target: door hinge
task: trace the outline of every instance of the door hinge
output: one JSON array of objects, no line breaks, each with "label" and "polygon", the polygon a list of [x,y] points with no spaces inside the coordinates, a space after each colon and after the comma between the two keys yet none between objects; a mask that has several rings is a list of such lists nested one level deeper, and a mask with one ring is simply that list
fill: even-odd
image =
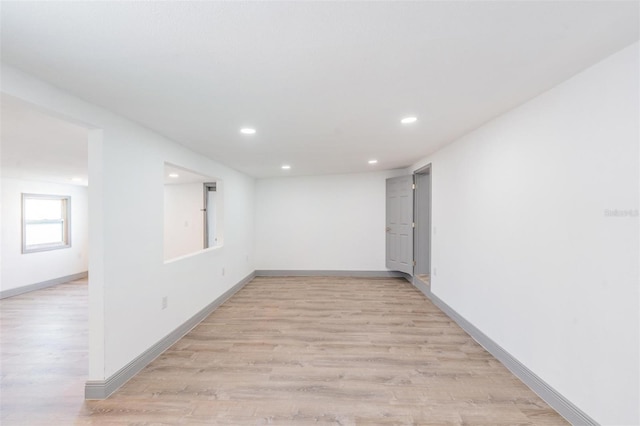
[{"label": "door hinge", "polygon": [[414,259],[413,264],[414,268],[416,266],[416,262]]},{"label": "door hinge", "polygon": [[412,222],[412,228],[415,228],[415,222]]},{"label": "door hinge", "polygon": [[414,191],[416,187],[415,184],[416,183],[412,184],[412,188]]}]

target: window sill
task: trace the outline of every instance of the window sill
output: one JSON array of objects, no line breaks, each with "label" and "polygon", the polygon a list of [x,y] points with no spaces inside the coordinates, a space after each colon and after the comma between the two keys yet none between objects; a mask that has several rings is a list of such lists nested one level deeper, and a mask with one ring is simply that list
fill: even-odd
[{"label": "window sill", "polygon": [[163,264],[168,264],[176,262],[206,253],[216,251],[222,248],[224,246],[222,245],[216,245],[218,246],[211,247],[204,249],[191,253],[176,257],[164,260]]},{"label": "window sill", "polygon": [[26,254],[39,252],[50,251],[68,248],[71,248],[71,244],[44,244],[40,245],[35,245],[22,248],[22,254]]}]

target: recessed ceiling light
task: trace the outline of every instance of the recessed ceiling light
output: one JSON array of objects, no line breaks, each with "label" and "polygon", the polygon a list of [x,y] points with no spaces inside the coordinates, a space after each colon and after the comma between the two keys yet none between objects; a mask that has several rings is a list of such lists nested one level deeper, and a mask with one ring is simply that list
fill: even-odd
[{"label": "recessed ceiling light", "polygon": [[75,177],[71,178],[71,181],[76,182],[82,182],[83,180],[82,178],[78,177]]},{"label": "recessed ceiling light", "polygon": [[244,134],[255,134],[256,132],[256,130],[252,128],[244,128],[240,129],[240,132]]},{"label": "recessed ceiling light", "polygon": [[417,117],[413,116],[409,116],[411,117],[406,117],[401,120],[401,123],[404,124],[409,124],[413,123],[417,121]]},{"label": "recessed ceiling light", "polygon": [[284,170],[288,170],[291,169],[291,166],[289,165],[283,165],[280,167]]},{"label": "recessed ceiling light", "polygon": [[171,178],[178,178],[179,176],[179,174],[175,173],[170,173],[168,176]]},{"label": "recessed ceiling light", "polygon": [[368,161],[368,164],[377,164],[378,160],[374,159],[372,159]]}]

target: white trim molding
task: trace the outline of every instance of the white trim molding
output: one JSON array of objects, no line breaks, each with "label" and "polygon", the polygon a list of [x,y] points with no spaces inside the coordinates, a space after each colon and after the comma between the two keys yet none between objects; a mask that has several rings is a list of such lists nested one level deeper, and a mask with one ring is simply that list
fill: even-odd
[{"label": "white trim molding", "polygon": [[352,270],[256,270],[254,274],[258,277],[306,277],[325,276],[348,277],[375,278],[383,278],[398,277],[407,278],[405,273],[394,271],[374,271]]}]

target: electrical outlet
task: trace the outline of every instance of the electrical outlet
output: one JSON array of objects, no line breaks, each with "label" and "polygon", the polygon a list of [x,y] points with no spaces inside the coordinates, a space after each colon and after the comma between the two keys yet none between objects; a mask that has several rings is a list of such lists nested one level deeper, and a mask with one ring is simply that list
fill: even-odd
[{"label": "electrical outlet", "polygon": [[433,270],[433,275],[436,276],[437,276],[437,268],[434,267]]},{"label": "electrical outlet", "polygon": [[162,299],[162,310],[166,309],[168,306],[168,296],[164,296]]},{"label": "electrical outlet", "polygon": [[225,268],[223,267],[221,273],[223,277],[225,274]]}]

